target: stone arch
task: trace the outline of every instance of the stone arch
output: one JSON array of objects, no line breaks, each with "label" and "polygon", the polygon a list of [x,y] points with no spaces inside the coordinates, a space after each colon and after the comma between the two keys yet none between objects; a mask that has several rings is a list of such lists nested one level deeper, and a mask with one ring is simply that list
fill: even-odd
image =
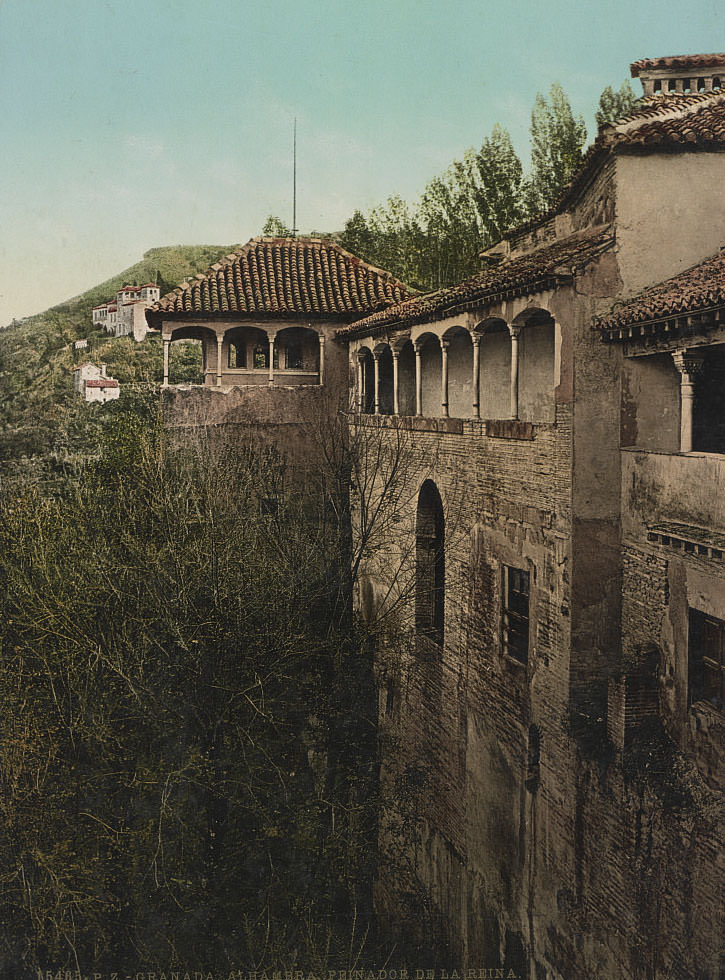
[{"label": "stone arch", "polygon": [[382,342],[375,345],[373,355],[378,361],[378,400],[377,409],[379,414],[392,414],[394,405],[393,378],[393,360],[391,348],[387,343]]},{"label": "stone arch", "polygon": [[300,326],[290,326],[278,330],[275,336],[275,347],[277,363],[275,367],[282,375],[289,374],[290,378],[282,384],[295,379],[314,383],[319,375],[320,365],[320,345],[319,334],[311,328]]},{"label": "stone arch", "polygon": [[416,567],[415,618],[416,634],[439,646],[443,646],[444,636],[445,602],[445,522],[441,498],[436,484],[431,480],[427,480],[422,484],[418,497],[416,517]]},{"label": "stone arch", "polygon": [[431,332],[426,332],[417,337],[414,344],[420,352],[422,403],[422,415],[430,417],[441,415],[441,351],[439,337]]},{"label": "stone arch", "polygon": [[480,336],[479,347],[479,383],[480,417],[484,419],[509,419],[511,412],[511,338],[507,323],[501,317],[487,317],[476,326],[475,333]]},{"label": "stone arch", "polygon": [[416,412],[416,383],[415,350],[411,339],[407,338],[395,346],[399,353],[398,361],[399,383],[399,414],[403,416],[414,416]]},{"label": "stone arch", "polygon": [[173,357],[171,353],[174,342],[191,340],[201,342],[201,371],[203,380],[208,383],[215,383],[217,364],[217,348],[216,333],[210,328],[194,324],[188,324],[172,329],[169,335],[163,339],[170,341],[169,354],[169,383],[173,384]]},{"label": "stone arch", "polygon": [[541,308],[530,308],[518,315],[513,323],[514,328],[520,328],[519,339],[518,417],[523,421],[554,421],[555,353],[555,322],[549,311]]},{"label": "stone arch", "polygon": [[472,385],[473,347],[470,331],[461,326],[455,326],[447,329],[443,336],[444,342],[448,342],[448,403],[450,416],[460,418],[469,418],[472,414],[473,391]]},{"label": "stone arch", "polygon": [[358,362],[360,366],[358,377],[359,379],[358,384],[362,381],[362,386],[358,392],[359,400],[358,402],[359,410],[364,413],[370,413],[374,412],[374,360],[372,352],[369,347],[364,345],[358,348],[357,353]]}]

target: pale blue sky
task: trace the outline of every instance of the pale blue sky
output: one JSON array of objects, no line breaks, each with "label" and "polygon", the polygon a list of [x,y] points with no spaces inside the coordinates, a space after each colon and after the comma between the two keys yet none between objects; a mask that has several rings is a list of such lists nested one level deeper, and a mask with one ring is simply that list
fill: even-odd
[{"label": "pale blue sky", "polygon": [[721,0],[682,3],[622,0],[545,0],[335,0],[0,0],[0,325],[59,302],[123,269],[154,245],[243,242],[258,232],[270,211],[290,221],[292,118],[298,117],[298,224],[301,230],[339,228],[356,207],[364,209],[397,192],[412,201],[430,179],[471,146],[477,146],[497,121],[509,128],[520,156],[527,162],[529,114],[536,92],[560,80],[576,111],[583,113],[593,137],[593,112],[603,86],[622,84],[631,61],[641,57],[725,50],[725,17]]}]

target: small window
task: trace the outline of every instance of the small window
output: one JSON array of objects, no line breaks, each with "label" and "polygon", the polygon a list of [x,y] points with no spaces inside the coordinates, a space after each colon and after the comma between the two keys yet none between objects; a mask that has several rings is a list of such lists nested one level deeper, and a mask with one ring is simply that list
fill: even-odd
[{"label": "small window", "polygon": [[701,700],[714,705],[718,710],[722,710],[725,703],[725,622],[697,610],[691,609],[689,626],[688,665],[689,682],[688,687],[688,700],[690,705]]},{"label": "small window", "polygon": [[528,663],[529,637],[529,606],[530,584],[529,572],[504,565],[503,588],[503,609],[502,626],[504,651],[511,657],[524,664]]}]

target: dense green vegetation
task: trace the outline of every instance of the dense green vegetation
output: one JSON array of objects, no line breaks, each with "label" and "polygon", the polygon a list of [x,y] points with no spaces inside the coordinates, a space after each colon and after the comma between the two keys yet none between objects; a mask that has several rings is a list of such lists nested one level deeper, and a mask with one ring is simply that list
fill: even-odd
[{"label": "dense green vegetation", "polygon": [[[157,281],[165,292],[187,276],[206,270],[213,262],[230,251],[230,246],[176,246],[149,250],[139,262],[112,279],[56,307],[0,330],[0,475],[31,478],[67,473],[86,452],[90,430],[109,409],[82,404],[73,393],[73,367],[87,360],[107,364],[108,373],[122,382],[124,400],[130,384],[155,385],[162,377],[162,347],[159,336],[151,335],[140,345],[129,338],[114,338],[90,323],[92,306],[113,298],[120,285]],[[190,342],[175,344],[174,357],[175,375],[179,381],[200,381],[200,345]],[[74,340],[88,339],[88,348],[74,350]]]}]

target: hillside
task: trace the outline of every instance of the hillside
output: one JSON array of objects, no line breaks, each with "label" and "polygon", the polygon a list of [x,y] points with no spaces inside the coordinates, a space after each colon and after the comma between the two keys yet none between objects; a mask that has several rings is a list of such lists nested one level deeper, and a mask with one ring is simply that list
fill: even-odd
[{"label": "hillside", "polygon": [[[118,402],[103,406],[88,406],[73,395],[73,367],[86,360],[107,363],[109,373],[123,384],[159,382],[162,371],[162,353],[159,335],[151,335],[140,345],[128,338],[113,338],[90,323],[92,306],[112,298],[120,285],[157,281],[165,293],[185,277],[202,272],[236,246],[172,246],[149,249],[140,261],[110,279],[61,304],[0,330],[0,474],[38,479],[50,470],[65,472],[83,458],[93,428],[97,428],[104,418],[121,410],[133,396],[127,391]],[[174,356],[175,374],[178,380],[200,381],[201,352],[198,343],[175,344]],[[89,347],[75,351],[74,340],[87,338]],[[153,386],[146,395],[146,402],[154,391]]]}]

